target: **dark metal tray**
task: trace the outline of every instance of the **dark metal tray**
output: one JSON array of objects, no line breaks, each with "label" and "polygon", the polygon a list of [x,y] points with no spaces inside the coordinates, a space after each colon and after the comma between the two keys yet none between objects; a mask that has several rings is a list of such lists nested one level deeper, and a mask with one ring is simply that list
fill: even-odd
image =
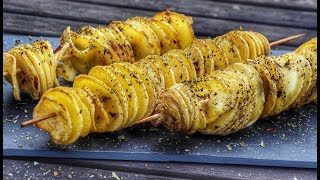
[{"label": "dark metal tray", "polygon": [[[23,101],[19,102],[13,99],[11,86],[4,78],[3,89],[3,128],[4,134],[3,145],[3,156],[27,156],[69,158],[102,159],[147,161],[170,161],[193,162],[235,164],[295,167],[316,168],[317,150],[316,142],[317,138],[317,106],[314,104],[307,105],[302,108],[290,110],[272,118],[263,119],[251,126],[237,133],[225,137],[211,136],[198,134],[188,135],[172,132],[162,127],[155,128],[148,124],[131,127],[120,132],[99,134],[91,134],[84,138],[79,139],[76,143],[68,146],[61,146],[51,143],[49,135],[32,126],[24,128],[20,128],[21,122],[32,117],[32,112],[36,102],[31,100],[27,95],[23,95]],[[21,43],[29,43],[40,38],[32,37],[31,41],[27,36],[3,35],[4,40],[3,45],[5,51],[13,47],[16,39],[21,40]],[[46,38],[56,47],[59,38]],[[273,54],[281,54],[288,51],[275,50]]]}]

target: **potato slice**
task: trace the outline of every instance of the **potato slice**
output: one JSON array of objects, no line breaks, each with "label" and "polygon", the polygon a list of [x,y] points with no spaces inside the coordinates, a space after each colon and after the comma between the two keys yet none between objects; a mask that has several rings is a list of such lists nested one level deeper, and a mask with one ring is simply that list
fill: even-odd
[{"label": "potato slice", "polygon": [[270,56],[271,54],[271,48],[268,40],[265,36],[260,33],[256,32],[253,32],[260,40],[262,42],[264,49],[264,55],[266,56]]},{"label": "potato slice", "polygon": [[119,62],[123,61],[123,58],[121,56],[122,52],[120,52],[121,50],[115,43],[110,36],[110,34],[107,34],[106,31],[101,31],[97,29],[90,26],[84,26],[80,28],[78,32],[81,35],[83,35],[92,37],[96,39],[101,43],[106,46],[112,55],[113,58],[112,59],[113,62]]},{"label": "potato slice", "polygon": [[177,83],[176,82],[176,81],[174,72],[172,68],[170,68],[170,66],[165,58],[163,58],[160,56],[149,56],[152,60],[155,65],[161,70],[163,75],[164,75],[165,83],[165,88],[168,88]]},{"label": "potato slice", "polygon": [[110,29],[103,26],[98,26],[96,29],[100,32],[105,36],[105,40],[104,38],[105,43],[108,43],[117,54],[120,59],[121,62],[129,62],[127,55],[128,57],[127,52],[124,46],[121,46],[117,40],[117,38]]},{"label": "potato slice", "polygon": [[152,21],[148,18],[140,17],[139,21],[144,21],[142,22],[146,24],[145,25],[151,28],[158,38],[159,39],[160,47],[160,55],[164,54],[165,53],[171,49],[171,43],[169,39],[169,38],[164,30],[158,25]]},{"label": "potato slice", "polygon": [[180,41],[179,41],[181,49],[184,49],[192,43],[194,39],[194,33],[193,29],[191,25],[193,22],[191,17],[188,17],[182,14],[180,14],[173,12],[167,10],[167,11],[160,12],[154,15],[153,18],[153,19],[161,21],[164,21],[168,23],[177,31],[178,35]]},{"label": "potato slice", "polygon": [[74,98],[75,101],[79,108],[78,116],[81,116],[82,122],[82,130],[80,134],[81,137],[85,137],[90,133],[92,120],[91,117],[90,112],[86,105],[82,102],[79,96],[77,95],[78,91],[77,92],[74,88],[64,87],[58,87],[61,88],[61,91],[67,94],[73,98]]},{"label": "potato slice", "polygon": [[254,37],[255,37],[257,45],[259,46],[260,52],[258,55],[263,55],[267,56],[267,54],[266,54],[264,45],[262,41],[258,36],[258,35],[253,32],[253,31],[249,31],[251,32],[251,36]]},{"label": "potato slice", "polygon": [[42,67],[45,75],[46,83],[47,90],[51,88],[53,88],[54,83],[54,79],[56,79],[56,77],[53,77],[52,74],[52,66],[54,66],[52,63],[51,59],[53,59],[53,55],[52,57],[47,57],[46,55],[48,54],[44,54],[43,48],[44,48],[48,49],[45,51],[53,51],[51,45],[47,41],[43,40],[38,40],[40,41],[35,41],[32,45],[31,53],[32,52],[35,54],[42,64]]},{"label": "potato slice", "polygon": [[134,54],[131,45],[126,38],[118,28],[114,26],[109,26],[108,28],[116,38],[115,40],[116,40],[121,48],[125,51],[127,59],[127,62],[131,62],[131,63],[135,62],[134,58]]},{"label": "potato slice", "polygon": [[187,57],[192,60],[194,66],[197,73],[197,75],[199,78],[203,78],[205,73],[205,69],[204,62],[203,54],[200,49],[201,48],[197,47],[193,42],[191,45],[187,47],[184,51]]},{"label": "potato slice", "polygon": [[133,17],[135,18],[130,18],[125,21],[125,23],[127,23],[131,25],[135,28],[141,32],[143,32],[147,37],[151,45],[154,49],[154,54],[156,55],[160,55],[161,50],[160,41],[158,37],[152,29],[139,17]]},{"label": "potato slice", "polygon": [[304,101],[305,101],[305,96],[308,92],[311,86],[312,82],[312,71],[311,66],[308,60],[302,56],[301,63],[302,69],[303,71],[303,75],[305,78],[302,89],[301,90],[298,96],[292,105],[293,107],[302,106]]},{"label": "potato slice", "polygon": [[246,40],[239,35],[238,31],[231,31],[226,34],[226,35],[230,37],[230,39],[235,45],[239,51],[242,62],[243,61],[249,58],[249,47]]},{"label": "potato slice", "polygon": [[125,76],[123,77],[130,79],[131,81],[131,83],[127,85],[132,86],[135,90],[137,95],[138,103],[138,110],[135,118],[130,120],[129,122],[129,126],[136,122],[136,121],[141,119],[144,117],[148,110],[149,104],[149,97],[148,92],[146,86],[143,82],[140,75],[138,74],[128,65],[129,63],[116,63],[110,66],[113,68],[115,68],[122,72]]},{"label": "potato slice", "polygon": [[39,76],[33,65],[27,56],[22,53],[24,52],[17,49],[15,49],[13,50],[8,51],[8,54],[10,54],[16,58],[17,68],[22,70],[21,72],[17,74],[17,78],[19,86],[21,90],[27,93],[31,96],[32,99],[39,99],[41,92]]},{"label": "potato slice", "polygon": [[112,132],[121,128],[122,123],[123,119],[123,109],[122,109],[120,101],[113,90],[101,81],[94,77],[86,75],[79,75],[75,80],[73,86],[82,89],[86,86],[92,93],[97,98],[98,98],[103,106],[103,110],[107,113],[108,119],[104,118],[105,119],[96,119],[96,127],[98,132]]},{"label": "potato slice", "polygon": [[75,98],[68,92],[64,91],[65,87],[56,87],[56,88],[48,90],[45,94],[46,98],[60,102],[64,108],[69,113],[71,121],[71,125],[72,131],[69,138],[66,142],[63,143],[67,144],[70,144],[76,141],[80,136],[82,132],[83,128],[83,121],[82,117],[80,113],[80,109]]},{"label": "potato slice", "polygon": [[[120,100],[123,111],[123,119],[125,119],[123,122],[122,126],[124,126],[125,122],[125,120],[130,119],[132,114],[129,114],[128,106],[128,102],[126,94],[121,84],[117,78],[109,69],[104,66],[94,66],[90,71],[88,75],[94,77],[98,79],[111,88],[115,93],[119,99]],[[131,109],[130,112],[131,113],[132,113]]]},{"label": "potato slice", "polygon": [[[233,73],[222,71],[216,71],[208,76],[207,75],[207,79],[213,79],[217,81],[218,80],[222,83],[224,84],[224,88],[222,92],[223,93],[228,93],[228,97],[225,99],[220,100],[220,102],[225,102],[224,107],[223,105],[225,111],[224,112],[228,111],[228,110],[233,108],[237,108],[238,105],[243,96],[243,93],[241,87],[242,85],[240,81],[239,81],[235,78]],[[212,122],[219,117],[218,113],[213,111],[210,116],[209,113],[205,113],[210,117],[207,117],[207,123],[211,123]],[[208,108],[212,105],[222,105],[215,102],[213,103],[208,103]],[[224,109],[220,109],[220,111],[222,110]],[[213,97],[216,98],[218,97]],[[210,100],[213,101],[215,100]]]},{"label": "potato slice", "polygon": [[212,39],[207,39],[203,40],[205,41],[211,51],[212,57],[213,55],[214,66],[213,70],[219,70],[224,69],[229,66],[229,63],[225,53],[216,45]]},{"label": "potato slice", "polygon": [[252,87],[252,81],[248,78],[251,76],[252,72],[245,68],[242,63],[236,63],[231,65],[225,70],[234,73],[231,75],[237,74],[237,76],[234,76],[238,81],[242,83],[243,88],[242,95],[242,100],[239,101],[238,110],[239,110],[236,114],[234,120],[229,123],[226,127],[221,130],[221,135],[226,135],[237,131],[243,127],[248,121],[250,117],[254,107],[252,102],[254,101],[254,89],[250,87]]},{"label": "potato slice", "polygon": [[65,55],[73,55],[73,56],[64,60],[69,60],[74,68],[81,74],[87,74],[92,67],[99,65],[108,65],[113,63],[112,59],[117,56],[117,55],[108,44],[102,44],[98,39],[88,36],[80,35],[75,33],[70,30],[70,27],[67,27],[64,31],[60,39],[60,44],[63,45],[68,42],[70,46],[66,49]]},{"label": "potato slice", "polygon": [[[34,52],[33,54],[33,48],[31,45],[23,44],[21,45],[16,47],[14,47],[22,53],[21,56],[26,60],[30,62],[31,62],[37,73],[39,78],[40,92],[40,97],[47,89],[47,85],[46,76],[44,72],[43,65],[44,64],[43,60],[38,59],[38,58]],[[10,51],[9,52],[10,54]]]},{"label": "potato slice", "polygon": [[286,96],[285,91],[283,75],[280,69],[280,66],[277,64],[276,63],[271,57],[265,57],[263,60],[265,61],[263,65],[269,72],[271,76],[271,78],[274,82],[276,86],[277,90],[276,95],[277,96],[276,100],[276,104],[273,109],[269,115],[270,116],[276,115],[276,114],[280,113]]},{"label": "potato slice", "polygon": [[[134,64],[141,68],[145,68],[145,70],[149,76],[150,78],[151,76],[153,80],[158,87],[159,88],[157,88],[159,92],[158,95],[163,88],[164,90],[165,85],[165,81],[164,76],[160,68],[153,63],[152,60],[154,60],[150,57],[153,55],[149,56],[148,56],[142,60]],[[152,69],[155,74],[149,72],[150,69]]]},{"label": "potato slice", "polygon": [[187,57],[183,50],[179,49],[174,49],[170,50],[170,52],[171,53],[181,59],[183,63],[186,67],[188,71],[189,75],[189,80],[193,80],[193,79],[197,78],[197,74],[196,73],[195,68],[192,63],[191,59],[187,58]]},{"label": "potato slice", "polygon": [[166,59],[169,65],[169,68],[174,72],[176,83],[181,83],[187,81],[189,79],[189,75],[188,71],[186,67],[181,60],[174,55],[169,51],[169,52],[163,55],[162,58],[162,59]]},{"label": "potato slice", "polygon": [[[87,119],[82,119],[85,121],[91,121],[89,122],[85,122],[84,125],[84,129],[86,129],[85,127],[86,125],[89,129],[89,133],[92,132],[96,132],[97,130],[95,126],[95,107],[94,103],[91,98],[89,94],[85,91],[81,89],[77,88],[72,88],[72,91],[74,91],[78,97],[79,97],[81,101],[86,107],[89,112],[89,118]],[[88,90],[87,87],[86,90]]]},{"label": "potato slice", "polygon": [[[303,56],[293,53],[288,53],[283,55],[274,57],[274,59],[281,68],[282,69],[280,69],[283,75],[285,92],[285,98],[281,108],[282,110],[283,111],[290,107],[292,103],[296,100],[302,90],[305,79],[305,75],[304,74],[302,65],[301,65],[304,60]],[[280,108],[278,104],[276,104],[276,108],[277,106]]]},{"label": "potato slice", "polygon": [[44,121],[37,122],[35,125],[49,134],[54,143],[59,144],[67,144],[71,136],[73,128],[72,123],[72,121],[69,112],[65,106],[58,101],[48,97],[44,94],[38,103],[35,107],[33,113],[33,118],[41,117],[48,114],[53,113],[57,114],[58,115],[47,119]]},{"label": "potato slice", "polygon": [[8,53],[3,53],[3,71],[5,71],[9,73],[9,76],[4,76],[9,83],[12,84],[13,93],[15,100],[21,100],[20,93],[19,85],[17,77],[17,71],[16,73],[17,67],[16,58],[12,55]]},{"label": "potato slice", "polygon": [[254,93],[252,97],[252,101],[251,103],[253,106],[253,112],[250,114],[249,112],[249,119],[243,124],[246,125],[240,129],[247,127],[251,125],[258,120],[258,119],[262,113],[264,108],[265,99],[265,95],[263,87],[263,83],[259,73],[256,69],[251,66],[246,64],[241,64],[237,63],[235,64],[238,69],[243,69],[243,72],[247,72],[246,76],[251,82],[251,89],[255,90],[254,91]]},{"label": "potato slice", "polygon": [[249,58],[251,59],[255,59],[257,56],[256,46],[252,36],[248,35],[248,34],[253,32],[243,31],[238,31],[240,30],[236,31],[246,42],[248,44],[249,52]]},{"label": "potato slice", "polygon": [[247,60],[247,62],[248,64],[253,66],[259,73],[261,79],[262,79],[265,97],[264,109],[263,110],[260,116],[260,118],[263,118],[269,115],[273,109],[276,103],[277,95],[277,88],[275,83],[271,78],[271,76],[269,72],[264,66],[260,65],[258,61],[254,60]]},{"label": "potato slice", "polygon": [[316,86],[317,74],[317,39],[316,37],[303,44],[295,50],[295,53],[300,54],[306,58],[309,62],[311,66],[312,74],[312,78],[310,87],[308,91],[304,97],[305,100],[300,103],[300,106],[304,105],[302,104],[307,104],[315,100],[317,96],[317,84]]},{"label": "potato slice", "polygon": [[[261,48],[261,42],[259,38],[251,31],[246,31],[246,34],[251,37],[252,41],[254,42],[256,53],[256,57],[261,56],[259,55],[264,55],[263,52],[263,50]],[[255,59],[254,57],[253,59]]]},{"label": "potato slice", "polygon": [[228,61],[230,65],[237,62],[241,62],[242,61],[241,58],[240,53],[237,47],[231,42],[230,37],[226,36],[219,36],[213,39],[217,46],[218,46],[223,50],[227,57]]},{"label": "potato slice", "polygon": [[135,89],[132,85],[132,80],[126,76],[123,72],[116,68],[114,68],[111,66],[105,66],[104,68],[108,70],[109,72],[113,73],[116,78],[118,79],[126,93],[126,95],[128,102],[128,118],[129,119],[125,120],[123,128],[124,127],[129,126],[129,123],[132,123],[136,117],[138,110],[138,105],[139,107],[137,93]]},{"label": "potato slice", "polygon": [[214,61],[213,56],[211,52],[209,47],[208,46],[205,42],[204,40],[199,39],[195,39],[193,43],[196,46],[201,50],[203,56],[204,62],[204,74],[205,76],[212,73],[214,70]]},{"label": "potato slice", "polygon": [[108,26],[110,27],[114,27],[114,26],[118,28],[126,38],[131,45],[132,49],[133,49],[134,57],[135,61],[138,61],[148,55],[156,54],[157,50],[156,51],[156,46],[152,44],[153,43],[149,40],[147,35],[142,31],[127,23],[122,22],[118,21],[114,21]]},{"label": "potato slice", "polygon": [[180,42],[180,40],[177,32],[169,23],[162,21],[158,21],[151,19],[151,22],[157,25],[165,32],[167,36],[169,41],[170,41],[170,49],[181,49]]},{"label": "potato slice", "polygon": [[135,74],[140,76],[140,78],[145,86],[148,94],[148,98],[149,102],[148,101],[149,107],[148,105],[147,111],[144,116],[145,117],[149,116],[154,111],[156,99],[158,98],[158,94],[156,92],[156,87],[154,87],[158,85],[152,83],[152,82],[148,75],[141,69],[135,65],[134,64],[126,63],[125,64],[130,68],[131,68],[132,73],[136,73]]}]

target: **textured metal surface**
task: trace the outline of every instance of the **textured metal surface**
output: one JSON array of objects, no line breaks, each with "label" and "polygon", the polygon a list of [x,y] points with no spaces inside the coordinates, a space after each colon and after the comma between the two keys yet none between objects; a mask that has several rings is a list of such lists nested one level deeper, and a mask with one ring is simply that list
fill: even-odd
[{"label": "textured metal surface", "polygon": [[[187,135],[171,132],[161,127],[155,128],[147,124],[142,125],[129,128],[120,132],[99,134],[92,134],[84,138],[79,139],[76,143],[68,146],[59,146],[50,142],[50,138],[47,134],[32,126],[24,128],[20,128],[21,122],[32,117],[32,112],[36,102],[31,100],[27,95],[22,95],[23,101],[19,102],[13,100],[11,85],[4,80],[3,87],[3,110],[4,137],[3,156],[28,156],[70,158],[101,159],[133,160],[160,161],[202,162],[207,163],[240,164],[245,164],[273,166],[316,168],[317,150],[316,144],[317,138],[317,108],[315,104],[311,104],[299,109],[293,109],[283,113],[276,117],[261,120],[252,126],[237,133],[224,137],[210,136],[198,134],[191,135]],[[22,41],[20,43],[29,43],[37,39],[33,36],[31,41],[27,36],[19,36],[3,35],[4,40],[3,45],[5,51],[14,46],[16,38]],[[48,38],[55,48],[58,42],[58,38]],[[274,55],[284,53],[284,51],[274,51]],[[228,150],[227,146],[231,146],[232,150]]]}]

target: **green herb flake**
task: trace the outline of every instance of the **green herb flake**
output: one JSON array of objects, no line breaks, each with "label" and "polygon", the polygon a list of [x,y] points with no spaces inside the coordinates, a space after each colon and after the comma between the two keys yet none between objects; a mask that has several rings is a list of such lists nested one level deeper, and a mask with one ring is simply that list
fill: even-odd
[{"label": "green herb flake", "polygon": [[239,143],[241,147],[243,147],[247,145],[243,142],[241,142]]},{"label": "green herb flake", "polygon": [[120,180],[119,176],[114,172],[112,172],[112,177],[117,180]]},{"label": "green herb flake", "polygon": [[123,135],[121,135],[119,136],[118,137],[119,140],[124,140],[125,138],[125,136]]},{"label": "green herb flake", "polygon": [[227,150],[231,151],[232,150],[232,146],[231,148],[230,144],[228,144],[226,145],[227,149]]}]

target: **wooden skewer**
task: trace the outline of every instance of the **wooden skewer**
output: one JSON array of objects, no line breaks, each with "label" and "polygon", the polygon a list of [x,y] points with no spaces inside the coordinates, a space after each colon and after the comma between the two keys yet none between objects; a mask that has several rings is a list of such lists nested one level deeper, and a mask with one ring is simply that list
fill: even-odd
[{"label": "wooden skewer", "polygon": [[[49,114],[33,119],[25,121],[21,123],[21,127],[25,127],[29,125],[34,124],[41,121],[57,116],[57,114],[55,113],[49,113]],[[148,117],[136,122],[135,124],[139,124],[152,121],[153,120],[154,120],[158,119],[161,115],[160,113],[158,114],[156,114]],[[208,99],[206,100],[201,101],[199,102],[203,105],[202,106],[208,105],[206,104],[210,101]]]},{"label": "wooden skewer", "polygon": [[[282,39],[279,40],[274,42],[270,43],[270,47],[271,47],[281,44],[291,41],[305,35],[306,34],[297,34],[299,35],[292,36]],[[54,54],[56,54],[62,47],[60,45],[55,49]],[[63,60],[71,57],[74,55],[69,55],[62,57],[61,60]],[[8,76],[9,74],[8,72],[4,71],[3,74],[3,76]],[[21,69],[18,68],[17,71],[17,73],[21,72]]]},{"label": "wooden skewer", "polygon": [[269,47],[277,46],[277,45],[285,43],[291,41],[300,37],[304,36],[306,34],[300,34],[292,36],[285,38],[281,39],[277,41],[273,42],[269,44],[271,46]]},{"label": "wooden skewer", "polygon": [[57,114],[55,113],[52,113],[45,115],[37,118],[26,121],[21,123],[21,127],[23,127],[27,126],[31,124],[34,124],[41,121],[57,116]]}]

